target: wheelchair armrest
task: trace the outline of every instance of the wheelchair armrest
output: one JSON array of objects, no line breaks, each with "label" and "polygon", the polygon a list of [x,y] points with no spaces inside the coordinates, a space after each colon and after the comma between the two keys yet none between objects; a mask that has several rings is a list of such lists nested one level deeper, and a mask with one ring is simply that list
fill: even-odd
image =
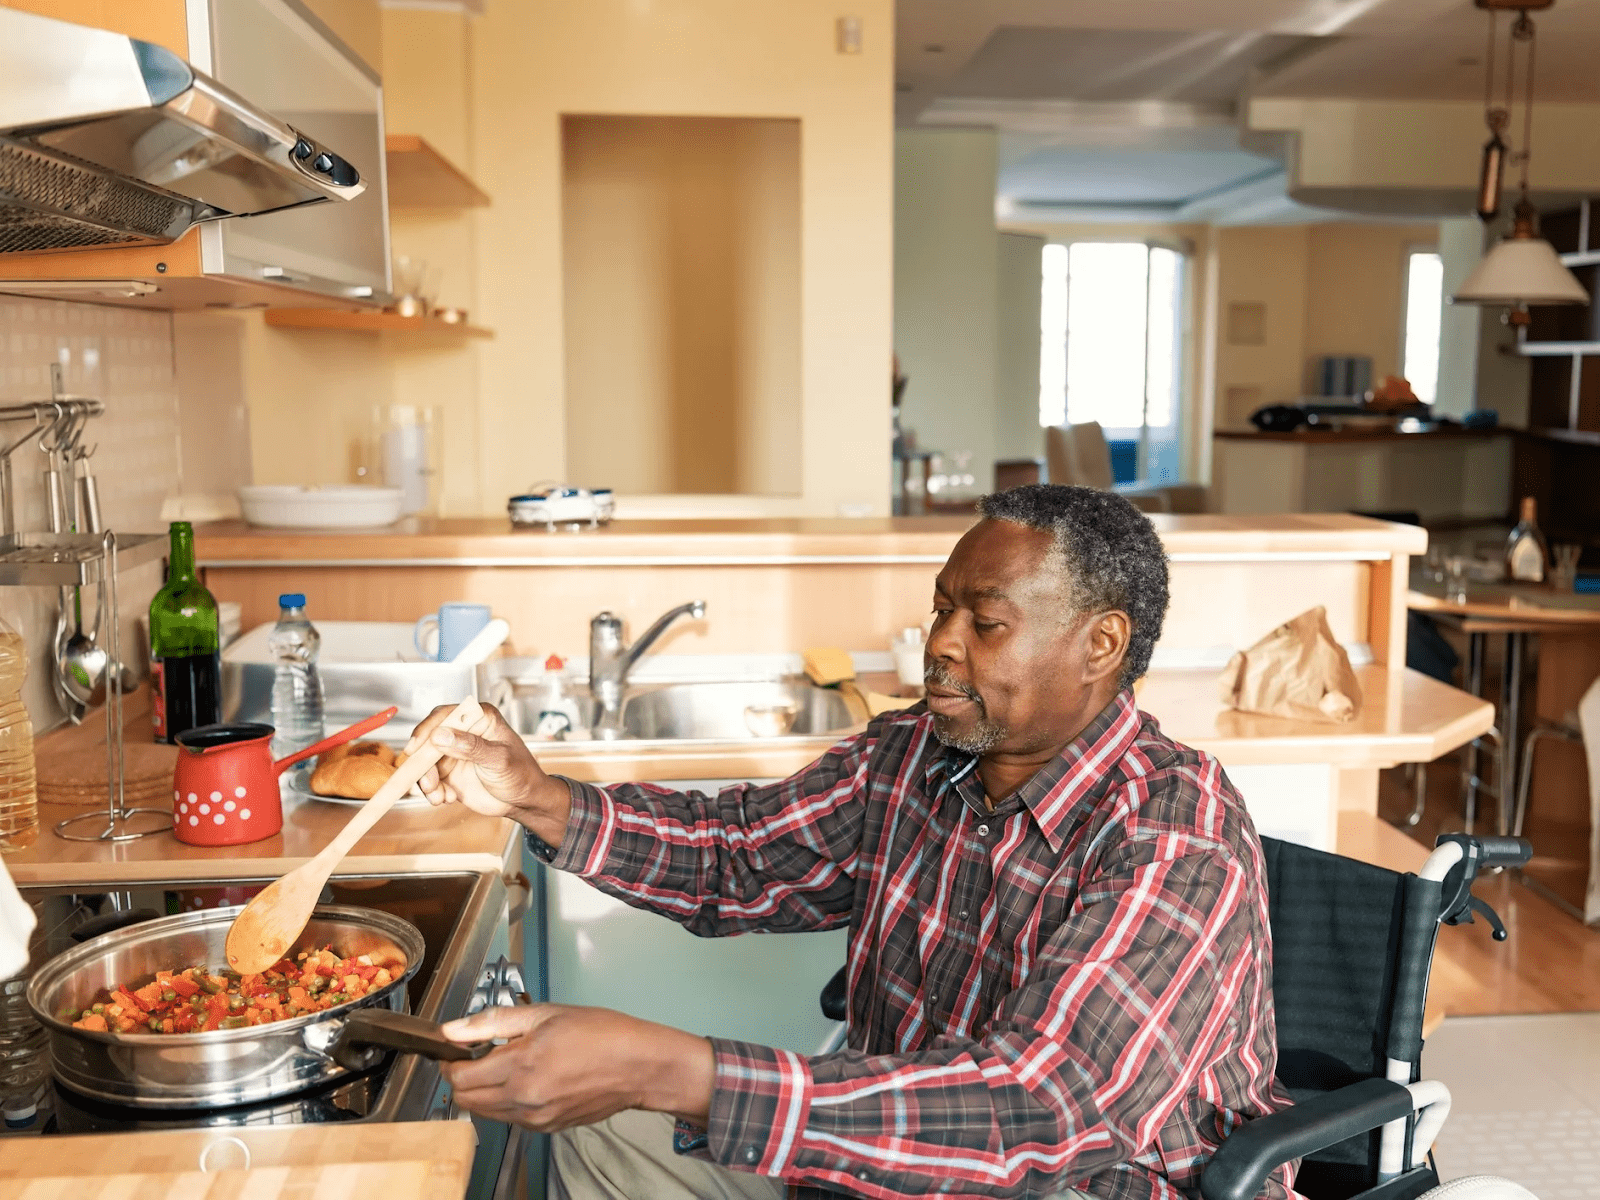
[{"label": "wheelchair armrest", "polygon": [[835,1021],[845,1021],[847,1014],[847,967],[841,967],[831,978],[822,990],[819,998],[821,1010],[825,1018]]},{"label": "wheelchair armrest", "polygon": [[1230,1134],[1204,1169],[1200,1188],[1203,1200],[1255,1200],[1270,1172],[1283,1164],[1413,1114],[1413,1094],[1403,1085],[1374,1077],[1312,1098],[1304,1102],[1246,1123]]}]

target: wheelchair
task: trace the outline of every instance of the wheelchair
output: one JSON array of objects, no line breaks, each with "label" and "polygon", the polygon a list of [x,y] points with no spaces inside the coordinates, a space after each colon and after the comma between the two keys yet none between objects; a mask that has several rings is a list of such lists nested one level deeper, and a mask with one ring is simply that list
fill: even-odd
[{"label": "wheelchair", "polygon": [[[1308,1200],[1412,1200],[1430,1193],[1429,1200],[1534,1200],[1520,1184],[1490,1176],[1466,1177],[1441,1186],[1430,1151],[1451,1107],[1448,1089],[1440,1082],[1421,1080],[1424,1006],[1438,928],[1484,918],[1497,941],[1507,934],[1493,910],[1470,890],[1481,870],[1524,865],[1532,851],[1521,839],[1444,834],[1418,874],[1403,873],[1263,836],[1273,949],[1273,986],[1278,1042],[1277,1078],[1294,1101],[1294,1106],[1242,1125],[1230,1134],[1202,1172],[1201,1200],[1255,1200],[1272,1170],[1299,1158],[1293,1189]],[[821,992],[823,1015],[842,1022],[846,1014],[846,972],[842,968]],[[843,1044],[842,1025],[822,1051]]]}]

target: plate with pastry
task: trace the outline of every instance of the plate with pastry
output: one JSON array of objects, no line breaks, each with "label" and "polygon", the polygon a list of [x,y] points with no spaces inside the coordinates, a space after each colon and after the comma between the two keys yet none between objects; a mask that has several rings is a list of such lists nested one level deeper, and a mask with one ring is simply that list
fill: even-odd
[{"label": "plate with pastry", "polygon": [[[360,805],[369,800],[392,775],[405,756],[386,743],[375,741],[357,741],[332,748],[318,757],[314,767],[292,773],[288,778],[287,789],[296,796],[333,804]],[[398,808],[427,806],[427,800],[417,792],[412,792],[397,802]]]}]

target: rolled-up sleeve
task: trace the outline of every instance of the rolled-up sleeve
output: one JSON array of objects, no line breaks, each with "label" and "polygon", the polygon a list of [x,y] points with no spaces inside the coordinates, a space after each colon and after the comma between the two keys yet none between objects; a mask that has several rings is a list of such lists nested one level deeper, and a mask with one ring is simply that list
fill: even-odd
[{"label": "rolled-up sleeve", "polygon": [[600,787],[567,779],[572,805],[567,829],[550,865],[574,873],[632,905],[662,914],[702,937],[747,932],[795,932],[837,928],[849,921],[860,850],[868,761],[876,740],[873,727],[828,751],[815,764],[791,778],[765,786],[740,784],[710,795],[636,783]]},{"label": "rolled-up sleeve", "polygon": [[[1242,992],[1263,968],[1249,913],[1245,869],[1228,846],[1171,831],[1127,838],[1109,852],[1074,914],[1045,945],[1023,984],[1008,995],[978,1039],[943,1037],[929,1048],[908,1054],[870,1055],[851,1050],[817,1057],[715,1039],[716,1077],[705,1155],[725,1165],[871,1197],[971,1194],[1014,1197],[1047,1196],[1149,1152],[1159,1130],[1237,1036],[1230,1019]],[[1197,1144],[1194,1154],[1207,1158],[1213,1147]]]}]

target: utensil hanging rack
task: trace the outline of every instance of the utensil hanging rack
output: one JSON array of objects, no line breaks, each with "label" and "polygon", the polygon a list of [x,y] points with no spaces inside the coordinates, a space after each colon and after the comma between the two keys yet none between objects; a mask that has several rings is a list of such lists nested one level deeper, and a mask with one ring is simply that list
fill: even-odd
[{"label": "utensil hanging rack", "polygon": [[[52,363],[52,398],[0,406],[0,427],[28,421],[25,432],[0,444],[0,586],[96,587],[100,613],[108,615],[105,707],[108,800],[104,812],[88,812],[56,823],[55,835],[73,841],[125,842],[170,829],[171,814],[159,809],[127,808],[125,790],[123,688],[117,575],[120,570],[157,559],[166,540],[159,534],[118,535],[112,532],[75,532],[87,519],[98,525],[97,499],[91,489],[87,499],[75,486],[70,510],[55,469],[47,473],[47,508],[52,529],[44,533],[17,530],[12,455],[36,438],[52,467],[58,455],[68,468],[68,482],[72,481],[77,464],[94,452],[81,449],[81,438],[88,421],[105,411],[101,400],[65,394],[60,366]],[[73,827],[98,822],[95,830],[79,832]]]}]

